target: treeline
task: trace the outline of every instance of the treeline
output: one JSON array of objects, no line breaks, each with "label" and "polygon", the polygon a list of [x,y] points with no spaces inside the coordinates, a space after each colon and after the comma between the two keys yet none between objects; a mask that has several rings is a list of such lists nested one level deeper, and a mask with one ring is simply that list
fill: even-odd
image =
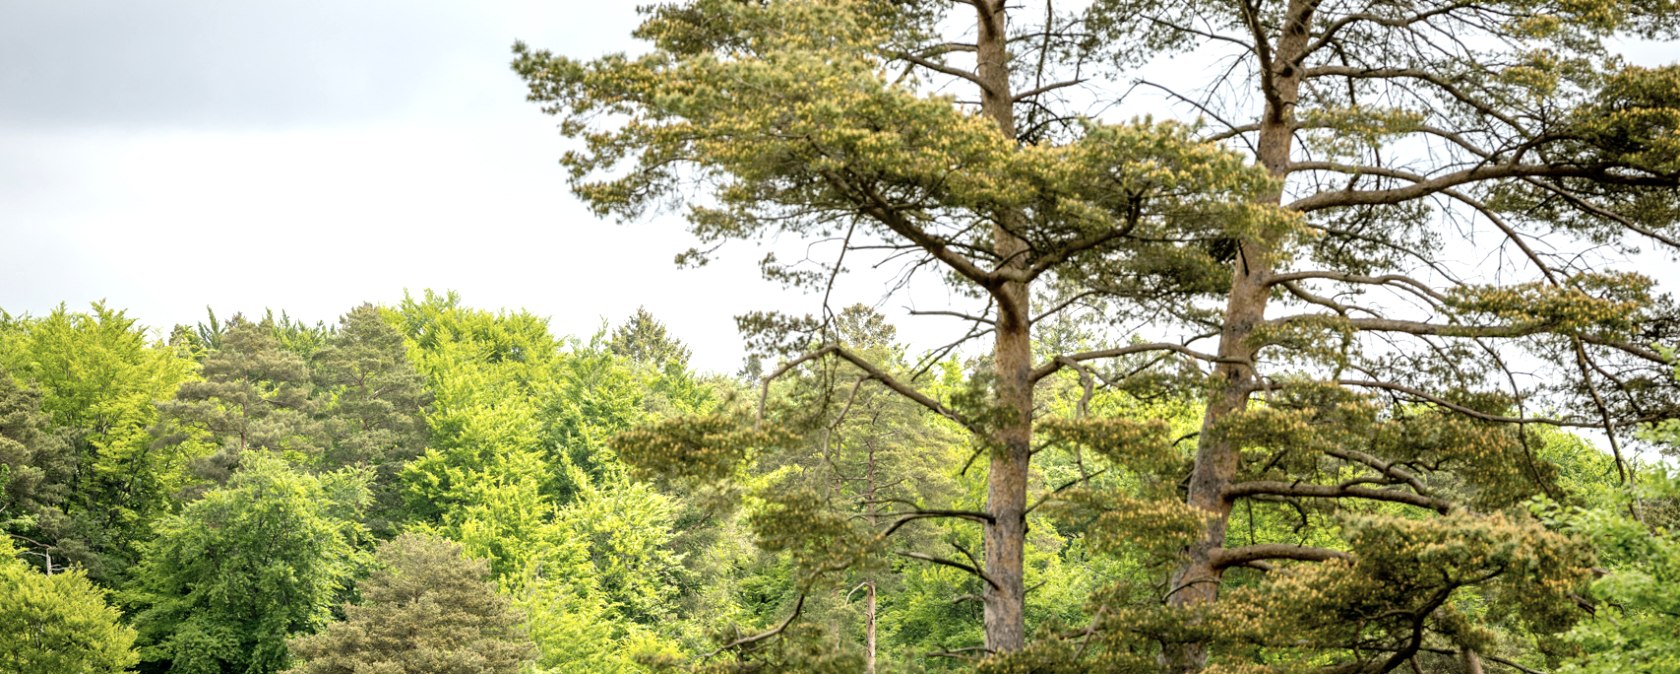
[{"label": "treeline", "polygon": [[[694,373],[687,349],[646,312],[589,339],[555,337],[539,316],[467,308],[453,295],[426,294],[395,307],[357,306],[330,327],[269,316],[178,327],[162,342],[122,312],[102,305],[0,322],[0,525],[0,670],[11,672],[632,672],[694,667],[732,671],[968,671],[982,639],[979,518],[986,472],[962,427],[885,387],[872,373],[836,360],[793,365],[761,392],[753,381]],[[1589,610],[1524,614],[1531,598],[1501,596],[1498,583],[1450,597],[1478,657],[1522,667],[1605,672],[1638,671],[1675,657],[1676,598],[1667,584],[1680,573],[1675,477],[1660,464],[1641,466],[1638,491],[1616,487],[1609,458],[1572,436],[1550,432],[1532,449],[1556,476],[1557,494],[1533,494],[1504,526],[1483,526],[1481,545],[1434,540],[1424,519],[1409,534],[1423,551],[1390,540],[1385,594],[1486,559],[1464,559],[1467,548],[1546,579]],[[1169,476],[1188,462],[1196,407],[1167,392],[1090,391],[1071,372],[1042,395],[1045,417],[1139,422],[1181,441],[1156,465],[1111,452],[1047,451],[1032,477],[1048,496],[1028,515],[1028,625],[1060,634],[1158,600],[1192,523],[1151,503],[1182,493]],[[1347,550],[1346,538],[1391,533],[1359,517],[1404,514],[1404,505],[1374,503],[1328,514],[1262,506],[1234,515],[1232,537],[1245,544],[1292,542]],[[856,306],[834,319],[846,347],[947,401],[962,401],[982,385],[961,361],[912,362],[880,315]],[[1261,589],[1268,564],[1234,569],[1236,599]],[[1433,642],[1417,661],[1456,672],[1460,649]],[[1354,609],[1323,604],[1325,587],[1296,587],[1301,611]],[[1307,630],[1271,612],[1257,629]],[[1528,527],[1542,527],[1556,547],[1533,549]],[[1590,584],[1568,572],[1585,565],[1599,568]]]}]

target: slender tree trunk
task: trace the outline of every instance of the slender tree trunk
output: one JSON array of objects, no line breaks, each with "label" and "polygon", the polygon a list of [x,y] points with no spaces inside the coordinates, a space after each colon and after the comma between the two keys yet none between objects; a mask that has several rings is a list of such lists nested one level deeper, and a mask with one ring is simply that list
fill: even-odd
[{"label": "slender tree trunk", "polygon": [[[1025,513],[1032,430],[1030,287],[1023,281],[1008,281],[991,290],[998,307],[993,359],[997,400],[1003,419],[991,442],[986,511],[992,520],[984,525],[984,569],[987,579],[982,595],[986,646],[992,652],[1016,651],[1025,645],[1024,604],[1024,545],[1026,533]],[[1007,20],[1004,0],[977,0],[977,74],[981,84],[981,111],[1012,141],[1016,136],[1007,47]],[[1006,271],[1023,271],[1028,245],[1014,234],[1024,216],[1019,212],[997,213],[994,229],[994,250]]]},{"label": "slender tree trunk", "polygon": [[1464,674],[1484,674],[1481,658],[1475,650],[1469,648],[1465,648],[1460,651],[1463,669]]},{"label": "slender tree trunk", "polygon": [[876,670],[877,650],[877,595],[876,584],[872,579],[866,582],[866,657],[865,674],[875,674]]},{"label": "slender tree trunk", "polygon": [[[1244,410],[1259,381],[1252,362],[1258,347],[1249,341],[1255,327],[1265,320],[1270,278],[1274,271],[1274,252],[1267,242],[1247,239],[1241,241],[1217,353],[1221,360],[1215,369],[1216,386],[1205,412],[1187,495],[1188,504],[1207,512],[1210,519],[1203,538],[1188,548],[1186,561],[1172,576],[1167,601],[1172,607],[1191,608],[1209,605],[1217,600],[1223,571],[1212,564],[1214,552],[1224,547],[1232,502],[1224,493],[1238,472],[1240,453],[1238,444],[1222,434],[1221,425],[1229,417]],[[1291,0],[1287,15],[1291,19],[1279,41],[1274,62],[1261,65],[1272,73],[1261,81],[1267,105],[1260,126],[1257,145],[1258,161],[1276,178],[1283,179],[1288,173],[1294,124],[1293,110],[1300,86],[1300,56],[1305,50],[1315,0]],[[1177,673],[1198,672],[1206,665],[1208,654],[1205,643],[1191,643],[1168,647],[1164,657],[1170,670]],[[1264,198],[1272,204],[1281,203],[1281,190]]]},{"label": "slender tree trunk", "polygon": [[[876,670],[877,650],[877,588],[873,577],[865,579],[866,597],[866,661],[865,674],[874,674]],[[877,503],[878,503],[878,490],[876,448],[874,438],[868,438],[865,443],[868,449],[866,475],[866,517],[872,531],[879,531]]]}]

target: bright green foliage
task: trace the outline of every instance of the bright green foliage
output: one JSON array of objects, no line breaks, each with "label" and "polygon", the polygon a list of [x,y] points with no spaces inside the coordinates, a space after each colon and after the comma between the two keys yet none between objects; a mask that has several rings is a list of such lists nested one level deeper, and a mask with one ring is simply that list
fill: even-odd
[{"label": "bright green foliage", "polygon": [[301,674],[514,674],[535,655],[535,648],[520,626],[522,617],[489,581],[488,567],[483,561],[464,558],[459,543],[408,533],[381,545],[376,556],[377,570],[356,585],[361,603],[346,606],[344,619],[315,634],[298,637],[289,642],[295,665],[287,672]]},{"label": "bright green foliage", "polygon": [[621,482],[597,486],[580,479],[581,488],[575,498],[559,513],[558,520],[568,540],[580,541],[587,545],[601,591],[620,620],[649,627],[658,627],[673,619],[679,575],[682,571],[680,556],[672,549],[677,505],[672,499],[641,483]]},{"label": "bright green foliage", "polygon": [[1595,613],[1567,634],[1567,644],[1575,649],[1561,671],[1582,674],[1628,674],[1680,670],[1680,595],[1673,590],[1680,581],[1680,477],[1668,467],[1656,466],[1639,474],[1640,485],[1633,495],[1603,488],[1588,493],[1591,500],[1582,506],[1555,509],[1551,514],[1569,531],[1591,543],[1606,571],[1593,582],[1588,596],[1596,603]]},{"label": "bright green foliage", "polygon": [[127,597],[140,609],[134,619],[141,636],[143,659],[178,674],[269,673],[287,667],[286,638],[320,628],[330,620],[330,609],[343,595],[364,557],[355,547],[360,535],[359,518],[368,498],[366,473],[343,471],[316,476],[300,473],[276,456],[255,452],[244,457],[226,484],[157,523],[155,539],[147,543]]},{"label": "bright green foliage", "polygon": [[705,403],[705,390],[687,383],[660,390],[654,381],[693,381],[678,364],[661,371],[640,369],[598,345],[564,344],[550,335],[545,323],[526,314],[491,314],[462,307],[456,297],[431,295],[404,303],[396,316],[415,360],[436,396],[428,421],[433,430],[432,448],[404,468],[403,477],[412,511],[434,532],[462,543],[469,555],[488,560],[494,578],[528,615],[533,638],[541,649],[537,667],[552,672],[639,671],[635,659],[667,657],[677,647],[668,639],[680,630],[674,610],[683,575],[682,558],[673,548],[678,507],[670,498],[628,481],[606,438],[647,418],[655,408],[692,408]]},{"label": "bright green foliage", "polygon": [[405,299],[396,320],[410,350],[409,357],[424,376],[435,400],[427,421],[432,430],[431,447],[402,470],[411,509],[421,518],[434,518],[458,504],[473,502],[478,473],[499,477],[493,479],[535,479],[544,490],[555,490],[560,466],[544,466],[542,395],[560,355],[558,343],[549,333],[545,322],[528,314],[494,314],[462,307],[457,297],[427,294],[423,300]]},{"label": "bright green foliage", "polygon": [[[173,396],[178,386],[191,377],[191,363],[148,339],[143,329],[121,312],[96,303],[87,314],[60,308],[43,318],[8,318],[0,323],[0,371],[9,371],[19,384],[40,394],[38,404],[48,423],[39,432],[62,439],[67,447],[38,447],[29,463],[38,473],[18,465],[18,488],[35,479],[33,503],[2,515],[0,519],[26,517],[31,523],[15,531],[51,548],[58,561],[83,565],[94,579],[109,581],[119,578],[133,557],[132,542],[147,535],[150,518],[163,512],[177,492],[190,482],[189,454],[154,450],[151,431],[160,418],[155,403]],[[43,436],[40,442],[58,443]]]},{"label": "bright green foliage", "polygon": [[38,572],[15,556],[16,551],[8,537],[0,537],[0,601],[0,671],[35,674],[115,674],[126,671],[139,660],[133,648],[135,631],[119,623],[120,613],[105,602],[105,591],[95,586],[78,570],[47,575]]}]

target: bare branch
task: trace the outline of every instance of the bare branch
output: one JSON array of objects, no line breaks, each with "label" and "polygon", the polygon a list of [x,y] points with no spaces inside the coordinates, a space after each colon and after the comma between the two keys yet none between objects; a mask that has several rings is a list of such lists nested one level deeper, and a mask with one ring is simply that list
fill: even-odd
[{"label": "bare branch", "polygon": [[1201,352],[1180,344],[1159,342],[1133,345],[1124,347],[1057,356],[1055,360],[1035,368],[1030,378],[1030,382],[1036,382],[1055,373],[1064,367],[1090,360],[1113,358],[1142,353],[1161,351],[1173,352],[1200,360],[1214,363],[1227,362],[1215,355]]},{"label": "bare branch", "polygon": [[981,579],[995,590],[1000,590],[1001,586],[976,566],[957,561],[914,552],[897,552],[900,556],[958,569],[965,571]]},{"label": "bare branch", "polygon": [[1445,501],[1406,491],[1372,488],[1355,485],[1325,485],[1276,481],[1251,481],[1231,485],[1224,490],[1224,497],[1228,500],[1259,495],[1311,498],[1357,498],[1405,504],[1437,511],[1444,514],[1453,510],[1453,505]]},{"label": "bare branch", "polygon": [[829,344],[799,357],[784,364],[765,377],[761,384],[761,394],[759,404],[759,419],[763,418],[769,387],[772,381],[801,364],[827,356],[832,355],[856,366],[871,378],[897,393],[919,404],[925,408],[966,428],[977,433],[982,432],[977,426],[943,404],[890,375],[859,355],[837,344]]},{"label": "bare branch", "polygon": [[806,597],[805,593],[801,592],[793,610],[787,618],[777,626],[763,632],[739,638],[713,651],[701,659],[708,659],[724,651],[738,648],[756,643],[773,637],[782,633],[801,615]]},{"label": "bare branch", "polygon": [[1324,548],[1286,544],[1255,544],[1235,548],[1214,550],[1210,558],[1215,569],[1246,565],[1256,561],[1282,559],[1306,561],[1326,561],[1332,559],[1352,559],[1351,555],[1345,552]]},{"label": "bare branch", "polygon": [[1052,91],[1059,89],[1079,85],[1089,80],[1086,78],[1081,78],[1070,80],[1062,81],[1033,88],[1016,94],[1013,98],[1013,102],[1019,102]]},{"label": "bare branch", "polygon": [[926,519],[960,519],[989,524],[995,520],[992,516],[982,512],[954,510],[919,510],[915,512],[901,514],[885,531],[877,536],[883,539],[891,536],[899,529],[911,522]]}]

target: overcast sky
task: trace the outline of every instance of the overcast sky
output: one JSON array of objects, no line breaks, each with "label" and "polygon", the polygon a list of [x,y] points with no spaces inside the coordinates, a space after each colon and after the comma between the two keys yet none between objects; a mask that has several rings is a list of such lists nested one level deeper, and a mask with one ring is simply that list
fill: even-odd
[{"label": "overcast sky", "polygon": [[691,244],[679,223],[666,220],[622,226],[596,220],[565,191],[555,121],[524,100],[523,85],[507,66],[515,39],[581,56],[625,49],[635,20],[632,1],[458,2],[403,0],[295,0],[263,3],[216,0],[0,0],[0,309],[38,315],[65,301],[74,309],[103,298],[154,328],[202,320],[207,304],[222,315],[276,308],[306,320],[330,320],[363,300],[394,304],[407,290],[456,290],[473,306],[523,308],[551,317],[556,333],[586,335],[644,305],[694,345],[700,366],[733,371],[741,357],[732,315],[789,300],[758,279],[751,249],[702,270],[676,270],[671,258]]},{"label": "overcast sky", "polygon": [[[281,308],[306,321],[330,320],[359,302],[395,303],[405,290],[457,290],[473,306],[523,308],[551,318],[556,333],[586,335],[644,305],[693,345],[702,368],[731,371],[739,364],[740,350],[732,316],[755,308],[813,308],[759,279],[750,246],[702,270],[676,270],[671,257],[691,245],[679,222],[668,220],[622,226],[596,220],[565,191],[554,121],[523,100],[523,84],[506,66],[514,39],[581,57],[626,49],[636,18],[630,0],[475,1],[403,0],[235,2],[219,0],[0,0],[0,309],[41,315],[62,301],[77,309],[102,298],[156,328],[202,320],[207,305],[222,315]],[[1639,45],[1635,56],[1646,62],[1673,60],[1672,45]],[[860,298],[880,294],[865,281],[852,289]]]}]

